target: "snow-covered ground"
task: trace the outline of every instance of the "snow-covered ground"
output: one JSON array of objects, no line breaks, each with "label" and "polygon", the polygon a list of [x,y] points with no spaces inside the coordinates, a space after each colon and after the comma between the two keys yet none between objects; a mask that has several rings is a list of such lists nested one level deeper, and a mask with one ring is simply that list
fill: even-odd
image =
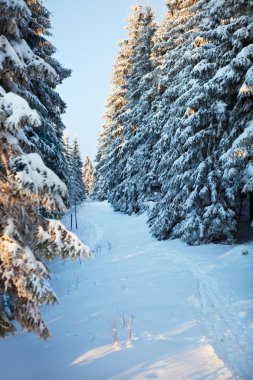
[{"label": "snow-covered ground", "polygon": [[[83,262],[69,262],[56,261],[50,264],[53,274],[53,286],[59,298],[59,305],[43,308],[43,314],[51,330],[52,338],[45,342],[24,333],[0,341],[0,380],[94,380],[159,379],[170,380],[253,379],[253,245],[226,246],[222,245],[213,245],[190,247],[180,241],[157,241],[150,236],[145,222],[146,216],[129,216],[113,212],[107,203],[89,202],[80,207],[78,218],[78,233],[82,240],[93,248],[94,258]],[[118,345],[113,341],[118,337]],[[67,215],[65,222],[70,223]]]}]

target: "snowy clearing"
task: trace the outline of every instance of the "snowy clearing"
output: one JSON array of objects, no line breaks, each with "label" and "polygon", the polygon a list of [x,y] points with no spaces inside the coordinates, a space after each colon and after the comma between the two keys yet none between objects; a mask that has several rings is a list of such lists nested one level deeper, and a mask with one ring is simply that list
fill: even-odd
[{"label": "snowy clearing", "polygon": [[[190,247],[180,241],[156,241],[149,233],[145,222],[146,216],[129,216],[114,212],[107,203],[87,202],[79,209],[78,218],[79,228],[77,232],[80,238],[92,247],[95,258],[85,261],[55,261],[50,264],[53,273],[52,284],[60,301],[59,305],[42,308],[53,337],[45,342],[24,333],[0,341],[0,380],[91,380],[162,379],[167,380],[196,379],[253,379],[253,245],[226,246],[222,245],[213,245]],[[69,224],[69,215],[64,221]]]}]

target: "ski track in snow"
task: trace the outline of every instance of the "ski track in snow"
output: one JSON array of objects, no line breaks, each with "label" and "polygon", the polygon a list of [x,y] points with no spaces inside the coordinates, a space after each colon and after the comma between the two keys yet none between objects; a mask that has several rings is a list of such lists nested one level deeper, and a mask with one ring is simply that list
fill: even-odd
[{"label": "ski track in snow", "polygon": [[[239,312],[235,310],[234,305],[235,301],[231,292],[220,279],[217,281],[214,276],[207,273],[189,258],[184,258],[189,268],[196,278],[197,284],[197,296],[195,306],[200,313],[201,319],[206,328],[207,335],[216,348],[221,357],[227,361],[236,371],[242,375],[242,379],[246,379],[248,369],[253,375],[252,350],[252,341],[248,342],[249,337],[245,330],[244,324],[240,323],[238,316]],[[240,378],[240,376],[235,376],[235,378]]]},{"label": "ski track in snow", "polygon": [[[236,247],[216,245],[190,247],[180,241],[157,241],[149,234],[145,224],[146,216],[129,216],[114,212],[107,203],[88,202],[79,208],[77,233],[85,243],[92,247],[94,258],[83,263],[54,261],[51,265],[53,272],[53,285],[59,297],[60,305],[42,308],[54,338],[45,343],[23,333],[0,343],[0,380],[53,380],[57,378],[64,380],[145,380],[149,379],[170,380],[253,380],[253,291],[252,287],[253,249],[250,245],[247,257],[241,254],[243,246]],[[128,319],[132,315],[133,339],[129,342],[127,329]],[[112,331],[113,325],[119,335],[120,345],[113,344]],[[18,358],[14,368],[7,359],[12,355]],[[70,222],[68,214],[64,221]]]},{"label": "ski track in snow", "polygon": [[[194,262],[192,257],[188,257],[185,255],[181,255],[181,251],[176,252],[169,252],[169,259],[180,266],[186,266],[189,271],[194,275],[197,286],[197,291],[193,305],[196,309],[196,316],[200,318],[205,328],[209,339],[213,343],[221,357],[226,360],[234,373],[233,377],[236,379],[248,379],[248,371],[253,374],[252,349],[252,341],[248,343],[249,337],[245,331],[245,327],[238,317],[239,312],[234,310],[233,304],[236,302],[230,289],[216,276],[206,273],[203,268],[200,268],[196,261]],[[98,227],[94,221],[93,227],[100,232],[96,234],[96,239],[92,240],[92,244],[102,240],[101,228]],[[151,242],[151,247],[155,244]],[[127,255],[126,259],[131,256]],[[163,253],[168,255],[168,252]],[[247,371],[244,370],[246,367]]]}]

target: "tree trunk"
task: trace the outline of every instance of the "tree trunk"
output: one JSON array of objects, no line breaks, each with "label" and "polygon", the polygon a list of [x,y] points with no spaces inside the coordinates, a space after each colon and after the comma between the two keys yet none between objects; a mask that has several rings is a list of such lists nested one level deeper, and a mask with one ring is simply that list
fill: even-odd
[{"label": "tree trunk", "polygon": [[249,195],[249,199],[250,215],[250,220],[253,220],[253,192],[250,192]]},{"label": "tree trunk", "polygon": [[76,202],[75,205],[75,216],[76,228],[77,230],[77,217],[76,206]]}]

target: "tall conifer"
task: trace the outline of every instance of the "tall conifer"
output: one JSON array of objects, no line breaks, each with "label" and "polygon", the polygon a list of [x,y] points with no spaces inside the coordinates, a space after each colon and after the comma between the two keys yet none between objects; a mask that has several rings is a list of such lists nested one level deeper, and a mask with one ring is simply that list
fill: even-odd
[{"label": "tall conifer", "polygon": [[124,122],[121,116],[124,112],[124,108],[128,101],[126,95],[126,89],[127,77],[130,71],[132,64],[131,59],[134,53],[138,38],[141,32],[143,17],[143,11],[142,6],[136,5],[130,14],[127,27],[128,33],[128,39],[120,42],[120,50],[113,69],[112,78],[112,92],[108,99],[106,104],[105,123],[103,130],[100,136],[99,143],[98,153],[96,158],[97,162],[95,173],[95,179],[94,194],[99,199],[105,199],[121,180],[122,174],[118,169],[118,163],[121,159],[122,149],[125,143],[123,130]]},{"label": "tall conifer", "polygon": [[43,122],[43,117],[38,110],[32,109],[38,98],[33,91],[35,82],[56,83],[57,74],[55,69],[47,62],[36,54],[26,39],[28,30],[33,20],[33,14],[30,7],[34,2],[19,0],[14,1],[0,0],[0,7],[0,188],[0,335],[4,336],[15,330],[13,321],[17,320],[27,331],[34,332],[42,338],[48,338],[49,332],[40,313],[39,306],[43,304],[53,304],[56,300],[56,296],[49,283],[50,277],[49,269],[43,262],[43,258],[51,259],[56,256],[65,257],[89,256],[90,252],[73,234],[69,233],[61,222],[44,218],[41,213],[42,209],[55,212],[65,210],[63,201],[67,194],[67,190],[65,185],[54,172],[47,167],[40,156],[40,150],[37,146],[36,130],[40,128]]},{"label": "tall conifer", "polygon": [[91,160],[89,156],[87,156],[84,163],[83,172],[83,180],[86,192],[86,193],[90,195],[92,192],[94,178],[94,174],[93,165]]}]

